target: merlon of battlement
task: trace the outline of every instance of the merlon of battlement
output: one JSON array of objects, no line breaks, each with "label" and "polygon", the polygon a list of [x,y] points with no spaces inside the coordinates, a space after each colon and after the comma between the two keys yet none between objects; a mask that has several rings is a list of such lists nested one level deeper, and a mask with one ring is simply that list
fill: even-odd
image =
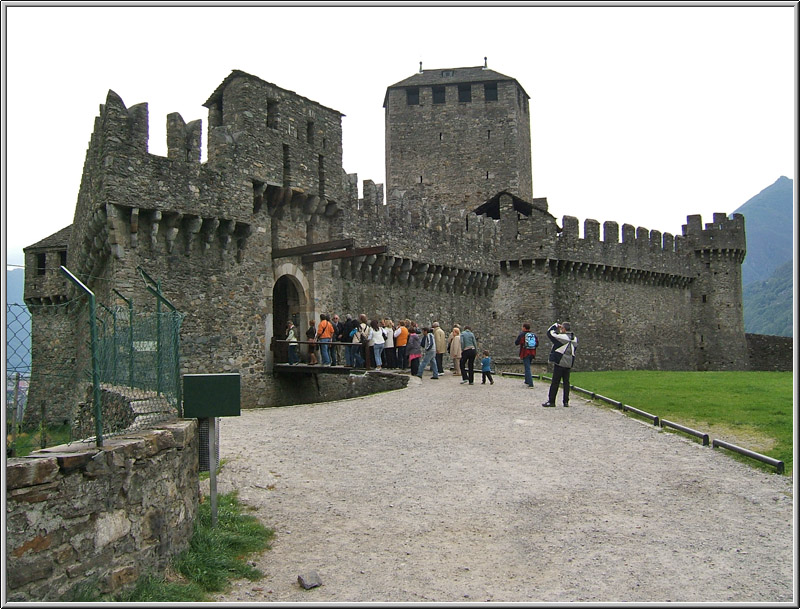
[{"label": "merlon of battlement", "polygon": [[126,107],[121,97],[112,90],[109,90],[105,104],[100,106],[100,121],[95,124],[103,130],[104,140],[127,145],[143,152],[147,152],[149,133],[149,120],[147,103],[136,104],[130,108]]},{"label": "merlon of battlement", "polygon": [[[576,244],[580,242],[588,244],[597,243],[603,243],[608,245],[620,243],[620,227],[618,223],[613,221],[607,221],[603,223],[603,239],[600,241],[600,222],[594,219],[588,219],[584,220],[583,239],[579,235],[579,220],[572,216],[564,216],[562,220],[562,228],[559,237],[562,244]],[[649,230],[643,227],[635,227],[630,224],[622,224],[622,239],[621,243],[653,250],[674,251],[675,245],[674,236],[669,233],[662,233],[656,230]]]},{"label": "merlon of battlement", "polygon": [[687,216],[687,224],[683,226],[683,235],[695,250],[738,252],[737,257],[743,257],[746,250],[745,223],[743,214],[734,214],[730,217],[721,213],[714,213],[713,222],[703,225],[701,215]]},{"label": "merlon of battlement", "polygon": [[726,213],[713,213],[713,222],[707,223],[703,227],[701,215],[693,215],[687,216],[687,224],[682,226],[684,236],[701,235],[705,231],[712,231],[716,230],[723,231],[735,231],[744,229],[744,216],[741,214],[733,214],[729,217]]},{"label": "merlon of battlement", "polygon": [[198,119],[187,124],[179,113],[172,113],[167,116],[167,135],[168,159],[199,163],[201,159],[202,137],[202,121]]}]

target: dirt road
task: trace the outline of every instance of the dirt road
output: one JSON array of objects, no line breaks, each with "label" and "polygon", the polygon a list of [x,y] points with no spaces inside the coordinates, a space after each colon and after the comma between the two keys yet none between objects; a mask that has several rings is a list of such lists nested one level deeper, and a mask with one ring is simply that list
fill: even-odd
[{"label": "dirt road", "polygon": [[[793,492],[791,479],[753,469],[720,451],[605,407],[589,403],[573,392],[570,408],[542,408],[547,386],[539,381],[531,391],[517,378],[496,378],[495,385],[461,385],[458,377],[446,374],[434,382],[427,372],[424,381],[413,378],[405,390],[339,402],[245,411],[240,417],[221,419],[220,457],[226,461],[218,478],[219,493],[238,489],[241,501],[256,508],[257,517],[276,531],[273,548],[253,560],[266,576],[258,582],[237,581],[215,600],[233,602],[668,602],[795,602]],[[323,585],[307,590],[298,585],[298,575],[318,574]]]}]

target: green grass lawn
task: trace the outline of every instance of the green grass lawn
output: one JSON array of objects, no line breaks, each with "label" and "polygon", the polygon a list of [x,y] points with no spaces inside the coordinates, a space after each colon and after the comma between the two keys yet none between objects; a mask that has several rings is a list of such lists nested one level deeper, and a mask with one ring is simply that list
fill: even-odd
[{"label": "green grass lawn", "polygon": [[[569,379],[572,385],[594,392],[657,416],[706,433],[713,439],[722,440],[783,461],[786,475],[791,475],[793,460],[793,372],[673,372],[651,371],[608,371],[604,372],[574,372]],[[754,464],[759,463],[751,459],[746,460]]]}]

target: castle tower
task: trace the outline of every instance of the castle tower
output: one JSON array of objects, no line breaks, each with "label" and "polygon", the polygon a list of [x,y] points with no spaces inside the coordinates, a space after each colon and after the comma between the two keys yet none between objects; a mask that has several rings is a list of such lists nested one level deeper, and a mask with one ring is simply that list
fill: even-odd
[{"label": "castle tower", "polygon": [[532,186],[529,96],[516,80],[485,67],[474,67],[422,70],[420,65],[420,72],[388,87],[384,100],[387,196],[396,191],[416,190],[428,205],[445,205],[453,209],[471,211],[502,190],[529,202],[532,197]]},{"label": "castle tower", "polygon": [[237,172],[260,182],[264,186],[280,187],[309,196],[341,202],[344,197],[342,182],[342,113],[239,70],[233,70],[204,104],[209,110],[208,158],[212,165],[223,166],[227,163]]},{"label": "castle tower", "polygon": [[683,226],[683,233],[693,257],[695,279],[691,289],[692,311],[692,322],[694,326],[696,363],[696,370],[744,370],[748,368],[748,352],[744,331],[742,295],[741,265],[746,254],[746,239],[744,227],[744,216],[735,213],[732,219],[721,213],[714,213],[712,222],[702,226],[701,216],[697,215],[687,217],[688,224]]},{"label": "castle tower", "polygon": [[29,427],[40,422],[41,413],[45,412],[46,422],[62,423],[71,419],[73,414],[73,406],[69,397],[75,382],[73,371],[75,358],[74,349],[74,327],[69,322],[69,292],[66,278],[59,269],[67,264],[68,241],[73,227],[69,226],[52,235],[23,249],[25,256],[25,302],[31,314],[31,323],[35,330],[31,337],[31,379],[24,419],[24,426]]}]

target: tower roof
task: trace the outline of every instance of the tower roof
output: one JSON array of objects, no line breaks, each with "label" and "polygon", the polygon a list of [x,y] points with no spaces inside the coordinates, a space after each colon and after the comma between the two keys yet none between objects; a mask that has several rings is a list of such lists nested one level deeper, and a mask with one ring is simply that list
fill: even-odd
[{"label": "tower roof", "polygon": [[72,228],[72,223],[70,225],[43,239],[36,243],[23,248],[23,251],[34,249],[46,249],[67,248]]},{"label": "tower roof", "polygon": [[[387,94],[392,89],[419,86],[446,85],[487,82],[510,81],[516,83],[528,100],[530,98],[518,81],[513,78],[481,66],[471,67],[428,69],[421,71],[414,75],[387,87]],[[386,97],[383,104],[386,105]]]},{"label": "tower roof", "polygon": [[535,198],[529,203],[506,189],[497,193],[472,212],[478,215],[487,215],[495,219],[500,219],[500,197],[505,194],[511,197],[514,211],[525,216],[530,216],[535,208],[536,209],[546,213],[555,220],[555,218],[548,210],[547,197]]},{"label": "tower roof", "polygon": [[235,69],[231,72],[214,91],[206,102],[201,105],[209,108],[216,103],[218,99],[222,96],[224,90],[231,81],[236,78],[246,78],[260,82],[281,91],[283,91],[320,107],[338,114],[341,116],[346,116],[339,111],[297,94],[297,93],[281,87],[241,70]]}]

